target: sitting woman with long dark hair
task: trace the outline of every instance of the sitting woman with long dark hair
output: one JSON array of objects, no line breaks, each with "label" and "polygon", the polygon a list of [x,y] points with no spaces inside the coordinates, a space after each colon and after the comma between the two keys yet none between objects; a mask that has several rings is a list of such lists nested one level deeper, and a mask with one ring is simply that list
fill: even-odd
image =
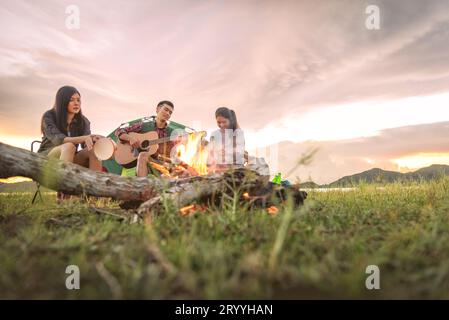
[{"label": "sitting woman with long dark hair", "polygon": [[211,133],[209,148],[209,166],[215,170],[222,171],[220,170],[225,170],[233,166],[242,166],[246,160],[245,147],[245,141],[243,131],[239,126],[235,112],[229,108],[221,107],[216,110],[215,115],[219,129]]},{"label": "sitting woman with long dark hair", "polygon": [[[50,157],[78,164],[96,171],[102,171],[102,166],[101,161],[97,159],[93,151],[94,140],[101,136],[91,134],[89,120],[81,113],[81,97],[79,92],[76,88],[69,86],[65,86],[60,88],[57,92],[53,108],[45,112],[41,121],[41,129],[43,136],[42,142],[38,152],[47,155]],[[81,143],[83,149],[78,152],[78,147]]]}]

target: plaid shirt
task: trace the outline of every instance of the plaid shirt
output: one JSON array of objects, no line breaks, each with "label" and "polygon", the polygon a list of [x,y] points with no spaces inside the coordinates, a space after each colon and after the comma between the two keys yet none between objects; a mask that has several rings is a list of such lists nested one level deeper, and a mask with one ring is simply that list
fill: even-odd
[{"label": "plaid shirt", "polygon": [[[159,138],[171,137],[170,136],[167,124],[164,128],[158,128],[155,122],[149,122],[145,123],[141,121],[134,124],[130,126],[123,128],[118,128],[115,133],[118,139],[123,142],[124,140],[120,139],[121,134],[127,134],[131,132],[140,133],[145,133],[151,131],[156,131],[158,135],[158,139]],[[170,142],[160,144],[156,155],[160,154],[170,158],[170,152],[174,145],[173,141],[168,141]]]}]

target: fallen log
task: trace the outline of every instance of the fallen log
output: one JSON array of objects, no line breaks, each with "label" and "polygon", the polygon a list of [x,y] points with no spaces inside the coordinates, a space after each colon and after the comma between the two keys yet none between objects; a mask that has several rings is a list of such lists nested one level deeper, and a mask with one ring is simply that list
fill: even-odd
[{"label": "fallen log", "polygon": [[8,145],[0,142],[0,178],[6,178],[14,176],[21,176],[28,177],[38,182],[49,189],[61,191],[68,194],[104,197],[110,197],[114,199],[130,201],[134,200],[145,201],[160,194],[160,191],[167,188],[167,181],[154,177],[142,178],[136,177],[130,178],[107,173],[93,171],[78,165],[46,157],[46,156]]},{"label": "fallen log", "polygon": [[[139,207],[138,214],[144,216],[151,212],[158,212],[164,201],[168,201],[178,209],[195,203],[200,204],[218,204],[221,197],[231,198],[238,194],[252,206],[267,207],[279,201],[284,202],[288,191],[293,197],[296,205],[301,205],[308,194],[295,188],[276,187],[268,181],[269,176],[260,173],[268,167],[265,163],[254,162],[247,168],[240,168],[230,171],[190,177],[165,179],[151,176],[147,177],[123,177],[112,174],[93,171],[78,165],[54,159],[22,149],[10,146],[0,142],[0,177],[22,176],[31,178],[48,188],[69,194],[102,197],[108,197],[130,203],[135,208]],[[247,193],[247,199],[243,198],[243,193]]]}]

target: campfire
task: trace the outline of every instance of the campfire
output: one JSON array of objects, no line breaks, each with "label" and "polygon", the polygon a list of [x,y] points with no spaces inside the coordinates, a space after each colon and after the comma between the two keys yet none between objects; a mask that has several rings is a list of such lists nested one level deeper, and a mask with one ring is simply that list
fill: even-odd
[{"label": "campfire", "polygon": [[176,146],[175,152],[171,158],[162,155],[158,155],[158,158],[150,161],[152,168],[160,172],[163,178],[173,179],[207,175],[208,173],[207,161],[208,157],[208,153],[203,140],[205,132],[201,132],[197,133],[192,133],[188,135],[186,140]]},{"label": "campfire", "polygon": [[207,167],[208,153],[207,149],[203,140],[205,134],[203,132],[199,133],[194,133],[187,136],[187,143],[178,145],[176,149],[176,155],[177,159],[191,168],[199,175],[207,175],[208,171]]},{"label": "campfire", "polygon": [[[241,206],[264,208],[268,214],[275,215],[279,213],[279,208],[289,195],[294,197],[295,205],[301,205],[307,194],[296,187],[284,187],[271,183],[268,176],[257,175],[257,167],[246,168],[243,166],[232,168],[227,172],[216,173],[214,169],[208,166],[208,151],[204,138],[205,132],[199,132],[188,135],[183,142],[179,143],[172,158],[169,158],[159,155],[158,160],[150,163],[153,168],[160,172],[162,177],[167,179],[174,185],[194,184],[201,194],[208,194],[199,196],[179,208],[179,213],[183,216],[188,216],[200,212],[205,212],[211,204],[219,207],[221,198],[226,194],[231,197],[235,196],[233,188],[241,190],[239,198]],[[222,186],[216,192],[210,192],[208,183],[219,181]]]}]

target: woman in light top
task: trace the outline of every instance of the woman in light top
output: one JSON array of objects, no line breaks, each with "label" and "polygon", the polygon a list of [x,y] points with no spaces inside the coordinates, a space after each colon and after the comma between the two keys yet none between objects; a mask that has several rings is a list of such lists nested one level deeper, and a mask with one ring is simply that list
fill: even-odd
[{"label": "woman in light top", "polygon": [[245,159],[245,142],[243,130],[239,126],[235,112],[229,108],[221,107],[216,110],[215,115],[219,129],[215,131],[211,134],[209,149],[209,165],[217,170],[225,170],[231,167],[239,166],[243,166]]}]

